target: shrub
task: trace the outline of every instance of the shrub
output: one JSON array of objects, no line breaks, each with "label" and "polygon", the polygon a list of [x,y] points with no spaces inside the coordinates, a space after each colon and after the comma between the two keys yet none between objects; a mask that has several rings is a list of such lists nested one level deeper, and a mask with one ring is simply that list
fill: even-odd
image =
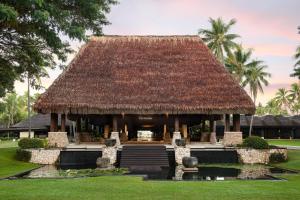
[{"label": "shrub", "polygon": [[268,149],[269,147],[268,142],[265,140],[257,136],[253,136],[246,138],[243,142],[243,147],[246,147],[256,149]]},{"label": "shrub", "polygon": [[31,159],[31,152],[21,149],[17,149],[16,151],[15,158],[17,160],[27,162]]},{"label": "shrub", "polygon": [[23,138],[18,142],[18,146],[22,149],[37,148],[43,148],[45,147],[45,143],[44,140],[36,138]]},{"label": "shrub", "polygon": [[272,163],[276,163],[285,162],[286,160],[286,158],[284,154],[282,153],[272,153],[269,158],[269,162]]}]

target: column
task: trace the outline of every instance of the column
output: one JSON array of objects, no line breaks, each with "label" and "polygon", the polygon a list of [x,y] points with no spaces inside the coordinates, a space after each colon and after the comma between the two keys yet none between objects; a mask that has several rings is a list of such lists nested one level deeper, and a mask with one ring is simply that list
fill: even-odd
[{"label": "column", "polygon": [[216,144],[217,140],[216,139],[216,122],[212,119],[211,119],[209,124],[210,126],[210,143],[212,144]]},{"label": "column", "polygon": [[118,127],[117,118],[116,116],[113,116],[113,132],[117,132],[118,131]]},{"label": "column", "polygon": [[226,114],[225,117],[224,132],[229,132],[230,130],[230,114]]},{"label": "column", "polygon": [[233,114],[233,131],[236,132],[240,132],[240,114]]},{"label": "column", "polygon": [[56,113],[51,113],[51,121],[50,128],[50,132],[57,132],[58,122],[58,114]]},{"label": "column", "polygon": [[64,132],[66,131],[66,115],[65,114],[61,114],[61,131]]},{"label": "column", "polygon": [[175,118],[175,123],[174,124],[175,128],[175,132],[179,132],[179,120],[177,116]]}]

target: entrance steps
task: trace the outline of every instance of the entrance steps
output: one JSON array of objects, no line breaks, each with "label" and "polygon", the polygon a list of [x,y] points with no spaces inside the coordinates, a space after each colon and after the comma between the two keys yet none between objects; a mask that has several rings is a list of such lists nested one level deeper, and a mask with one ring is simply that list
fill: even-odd
[{"label": "entrance steps", "polygon": [[169,163],[168,156],[165,145],[124,145],[122,150],[120,162],[120,167],[125,168],[146,168],[169,167]]}]

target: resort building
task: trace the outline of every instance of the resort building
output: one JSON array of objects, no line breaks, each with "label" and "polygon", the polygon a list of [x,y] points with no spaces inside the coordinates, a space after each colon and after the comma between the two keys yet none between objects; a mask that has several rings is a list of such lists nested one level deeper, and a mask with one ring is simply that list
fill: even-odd
[{"label": "resort building", "polygon": [[[225,68],[214,56],[208,48],[198,36],[103,36],[101,37],[92,37],[80,50],[68,67],[36,102],[34,109],[40,113],[51,113],[50,131],[62,133],[66,131],[66,118],[76,122],[75,141],[79,143],[88,142],[100,142],[105,138],[120,138],[121,144],[172,144],[172,139],[184,138],[188,141],[216,143],[216,121],[223,120],[225,128],[223,142],[227,144],[236,143],[236,138],[241,141],[240,114],[254,114],[255,106],[251,99]],[[200,137],[193,137],[194,132],[200,132]],[[61,117],[60,124],[57,119]]]}]

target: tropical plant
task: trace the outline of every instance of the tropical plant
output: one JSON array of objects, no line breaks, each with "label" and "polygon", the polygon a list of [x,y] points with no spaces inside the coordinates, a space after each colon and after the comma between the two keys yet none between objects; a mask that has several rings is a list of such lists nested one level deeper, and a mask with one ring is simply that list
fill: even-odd
[{"label": "tropical plant", "polygon": [[242,49],[244,48],[240,45],[238,45],[233,53],[228,56],[225,61],[225,65],[228,70],[235,78],[240,84],[242,83],[245,73],[246,70],[253,66],[257,65],[257,61],[250,60],[252,55],[252,50],[250,49]]},{"label": "tropical plant", "polygon": [[228,23],[224,22],[222,18],[214,19],[210,18],[209,21],[211,28],[209,29],[200,29],[198,32],[203,41],[204,41],[211,50],[222,64],[225,64],[225,55],[229,56],[234,48],[238,46],[236,42],[234,40],[240,36],[236,34],[229,33],[232,26],[236,23],[236,19],[231,19]]},{"label": "tropical plant", "polygon": [[278,106],[287,110],[290,110],[290,103],[291,99],[290,98],[289,91],[284,88],[280,88],[276,93],[274,99]]},{"label": "tropical plant", "polygon": [[[267,67],[268,66],[264,65],[263,61],[255,60],[253,60],[251,66],[247,68],[244,75],[245,75],[245,78],[242,84],[243,87],[249,86],[250,92],[250,94],[252,97],[255,105],[256,103],[256,101],[258,93],[259,92],[263,93],[263,86],[267,86],[268,85],[268,81],[267,79],[272,76],[267,72],[265,71]],[[253,114],[251,118],[249,133],[249,136],[251,136],[252,130],[253,118]]]},{"label": "tropical plant", "polygon": [[0,122],[4,123],[7,126],[5,127],[9,127],[14,124],[26,118],[26,112],[24,112],[24,104],[22,98],[15,93],[8,93],[5,98],[4,97],[2,102],[3,108],[3,110],[0,115]]}]

